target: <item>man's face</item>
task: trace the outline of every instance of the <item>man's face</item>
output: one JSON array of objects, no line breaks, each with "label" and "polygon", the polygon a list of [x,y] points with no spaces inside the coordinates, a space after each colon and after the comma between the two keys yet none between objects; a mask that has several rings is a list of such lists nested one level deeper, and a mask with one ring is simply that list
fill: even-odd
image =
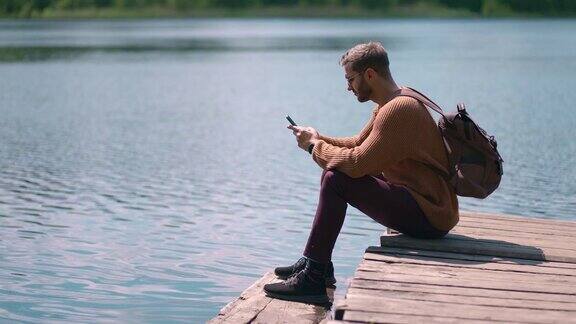
[{"label": "man's face", "polygon": [[353,91],[357,98],[359,102],[365,102],[369,100],[371,95],[372,91],[370,87],[367,83],[364,77],[364,71],[360,72],[355,71],[351,69],[351,64],[346,64],[344,67],[345,73],[345,77],[347,81],[348,91]]}]

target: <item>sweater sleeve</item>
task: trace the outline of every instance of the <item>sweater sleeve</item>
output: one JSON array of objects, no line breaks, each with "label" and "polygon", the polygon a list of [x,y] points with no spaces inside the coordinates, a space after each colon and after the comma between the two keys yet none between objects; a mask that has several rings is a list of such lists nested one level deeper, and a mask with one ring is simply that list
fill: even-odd
[{"label": "sweater sleeve", "polygon": [[358,147],[341,147],[333,145],[323,140],[318,141],[313,150],[313,160],[324,169],[336,169],[354,178],[361,177],[365,175],[378,173],[388,166],[396,163],[408,157],[414,148],[417,135],[419,118],[415,105],[410,98],[400,97],[394,99],[381,108],[375,118],[373,125],[367,137]]},{"label": "sweater sleeve", "polygon": [[325,142],[334,146],[342,147],[351,148],[358,146],[367,138],[370,133],[372,129],[375,118],[376,117],[377,107],[372,111],[372,116],[365,126],[360,132],[360,133],[354,136],[348,137],[331,137],[320,134],[319,139]]},{"label": "sweater sleeve", "polygon": [[356,146],[357,141],[356,139],[358,135],[350,137],[331,137],[320,134],[319,139],[334,146],[351,148]]}]

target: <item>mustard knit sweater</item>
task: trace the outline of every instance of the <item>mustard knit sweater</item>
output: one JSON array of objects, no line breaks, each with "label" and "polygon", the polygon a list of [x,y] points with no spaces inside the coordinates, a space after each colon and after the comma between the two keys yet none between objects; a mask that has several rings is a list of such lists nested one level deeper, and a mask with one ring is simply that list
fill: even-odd
[{"label": "mustard knit sweater", "polygon": [[442,170],[448,170],[448,160],[439,130],[427,108],[411,97],[400,96],[394,98],[383,106],[374,109],[370,120],[360,133],[354,137],[337,138],[320,135],[320,139],[314,147],[312,154],[314,161],[324,169],[336,169],[353,178],[382,173],[388,181],[406,187],[412,195],[432,225],[439,230],[451,230],[457,223],[459,218],[457,197],[454,191],[446,182],[430,165]]}]

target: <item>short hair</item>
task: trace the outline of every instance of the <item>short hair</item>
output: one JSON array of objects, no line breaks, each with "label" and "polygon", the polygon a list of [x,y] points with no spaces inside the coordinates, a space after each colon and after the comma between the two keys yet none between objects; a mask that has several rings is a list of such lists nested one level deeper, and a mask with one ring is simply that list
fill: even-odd
[{"label": "short hair", "polygon": [[390,76],[388,54],[380,42],[370,42],[368,43],[363,43],[356,45],[343,54],[340,60],[341,67],[350,63],[353,71],[362,72],[368,68],[372,68],[379,74],[382,76]]}]

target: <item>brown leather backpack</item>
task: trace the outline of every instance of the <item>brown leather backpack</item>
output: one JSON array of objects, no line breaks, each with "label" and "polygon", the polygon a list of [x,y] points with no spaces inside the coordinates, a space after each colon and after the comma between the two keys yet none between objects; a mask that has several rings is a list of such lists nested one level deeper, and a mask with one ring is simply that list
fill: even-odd
[{"label": "brown leather backpack", "polygon": [[502,165],[503,161],[497,149],[497,143],[493,136],[490,136],[471,119],[465,108],[464,104],[458,104],[456,112],[445,114],[440,107],[421,93],[411,88],[402,88],[398,95],[411,97],[442,115],[438,125],[443,138],[449,161],[449,174],[437,169],[447,181],[454,188],[457,195],[462,196],[480,198],[485,198],[489,195],[499,186],[503,172]]}]

